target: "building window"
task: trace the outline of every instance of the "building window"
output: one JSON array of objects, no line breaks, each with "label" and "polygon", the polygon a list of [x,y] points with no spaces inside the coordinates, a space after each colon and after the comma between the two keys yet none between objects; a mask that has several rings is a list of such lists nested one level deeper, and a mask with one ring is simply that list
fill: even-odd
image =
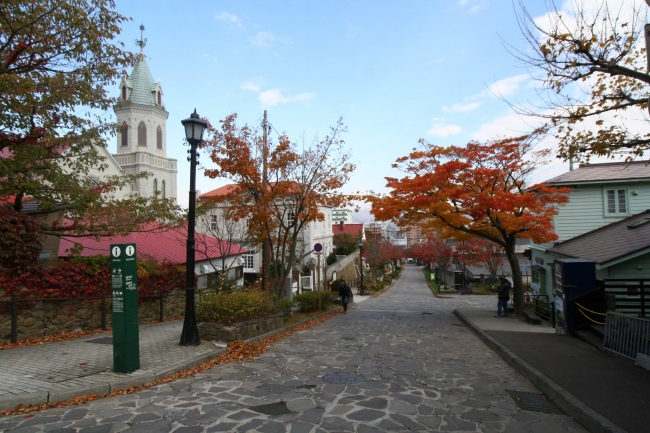
[{"label": "building window", "polygon": [[157,103],[159,106],[162,105],[161,102],[161,93],[159,92],[157,92]]},{"label": "building window", "polygon": [[609,189],[605,191],[606,205],[606,215],[624,215],[628,213],[627,198],[627,194],[626,189]]},{"label": "building window", "polygon": [[218,221],[217,219],[217,215],[211,215],[210,218],[210,230],[215,231],[216,231],[218,226],[217,225]]},{"label": "building window", "polygon": [[252,254],[245,254],[247,255],[243,255],[244,263],[244,268],[251,269],[255,268],[254,267],[254,255]]},{"label": "building window", "polygon": [[212,272],[214,273],[207,274],[207,287],[209,288],[213,288],[217,286],[221,283],[221,275],[217,272]]},{"label": "building window", "polygon": [[166,198],[166,184],[165,180],[162,180],[161,185],[161,194],[162,198]]},{"label": "building window", "polygon": [[127,99],[127,90],[126,86],[123,86],[122,89],[122,99],[125,100]]},{"label": "building window", "polygon": [[124,122],[121,128],[121,146],[123,147],[127,147],[128,145],[128,125]]},{"label": "building window", "polygon": [[146,134],[147,136],[146,124],[142,121],[141,121],[138,127],[138,146],[146,146],[147,139]]},{"label": "building window", "polygon": [[163,148],[162,133],[162,129],[159,125],[157,128],[156,135],[157,147],[158,149],[162,149]]},{"label": "building window", "polygon": [[158,191],[158,180],[156,179],[154,179],[153,183],[153,187],[154,193],[157,193]]}]

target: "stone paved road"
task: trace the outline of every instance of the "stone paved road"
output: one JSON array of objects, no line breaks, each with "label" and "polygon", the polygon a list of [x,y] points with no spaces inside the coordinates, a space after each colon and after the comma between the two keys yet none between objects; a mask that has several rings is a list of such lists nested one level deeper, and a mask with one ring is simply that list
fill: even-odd
[{"label": "stone paved road", "polygon": [[296,333],[272,346],[268,352],[253,361],[220,366],[192,378],[148,389],[137,394],[110,398],[75,407],[43,411],[30,418],[24,416],[0,418],[0,431],[105,433],[120,432],[175,432],[182,433],[247,431],[274,432],[356,432],[451,431],[491,432],[585,432],[583,428],[565,415],[552,415],[518,409],[505,390],[538,392],[531,384],[503,361],[455,318],[452,313],[455,308],[485,307],[494,303],[491,297],[467,296],[438,299],[430,295],[419,267],[408,265],[401,279],[384,295],[359,304],[357,308],[308,330]]}]

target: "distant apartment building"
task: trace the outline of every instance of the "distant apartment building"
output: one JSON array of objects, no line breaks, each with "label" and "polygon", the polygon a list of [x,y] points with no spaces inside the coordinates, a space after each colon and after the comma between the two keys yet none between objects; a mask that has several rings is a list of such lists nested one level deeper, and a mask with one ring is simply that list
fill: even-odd
[{"label": "distant apartment building", "polygon": [[405,229],[406,239],[406,244],[407,248],[413,247],[423,242],[424,238],[421,227],[408,227]]},{"label": "distant apartment building", "polygon": [[384,224],[375,222],[372,222],[364,224],[364,230],[367,237],[382,238],[386,238],[386,228]]},{"label": "distant apartment building", "polygon": [[334,208],[332,211],[332,220],[333,224],[340,223],[340,222],[347,223],[352,223],[352,209]]}]

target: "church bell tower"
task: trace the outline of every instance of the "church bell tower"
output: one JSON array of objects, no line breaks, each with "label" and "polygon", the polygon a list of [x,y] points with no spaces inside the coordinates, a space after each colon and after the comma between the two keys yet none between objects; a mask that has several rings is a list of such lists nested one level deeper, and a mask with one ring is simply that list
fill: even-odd
[{"label": "church bell tower", "polygon": [[121,79],[119,102],[114,108],[119,126],[117,137],[117,153],[112,156],[127,174],[138,174],[146,171],[153,174],[145,179],[138,179],[132,186],[131,196],[151,197],[157,192],[161,197],[177,199],[177,160],[166,156],[167,145],[166,136],[166,121],[169,115],[165,108],[161,83],[154,82],[143,51],[147,41],[143,36],[144,26],[140,25],[141,38],[135,42],[140,48],[136,63],[130,75],[126,74]]}]

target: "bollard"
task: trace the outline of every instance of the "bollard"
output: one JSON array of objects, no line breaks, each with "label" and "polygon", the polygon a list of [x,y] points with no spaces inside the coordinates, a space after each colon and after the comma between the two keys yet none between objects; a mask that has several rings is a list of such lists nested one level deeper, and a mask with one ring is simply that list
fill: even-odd
[{"label": "bollard", "polygon": [[163,293],[161,289],[159,292],[159,320],[162,324],[164,321],[164,302]]},{"label": "bollard", "polygon": [[16,344],[17,340],[17,317],[18,313],[17,302],[17,296],[13,293],[11,301],[11,342]]}]

